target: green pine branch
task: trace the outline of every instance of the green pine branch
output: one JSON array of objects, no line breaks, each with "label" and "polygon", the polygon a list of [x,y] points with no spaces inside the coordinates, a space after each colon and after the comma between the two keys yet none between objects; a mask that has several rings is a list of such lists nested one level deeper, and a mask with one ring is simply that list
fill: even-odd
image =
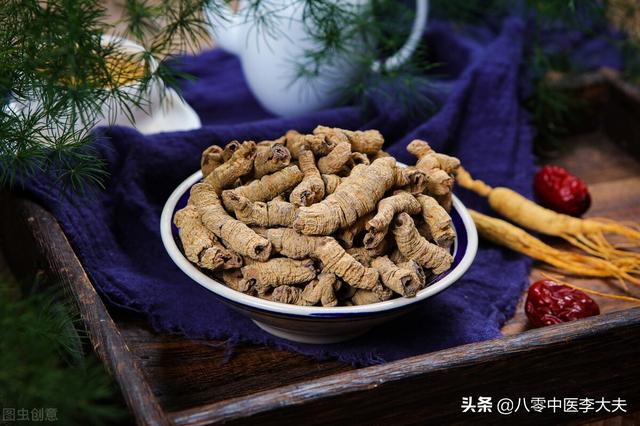
[{"label": "green pine branch", "polygon": [[0,406],[6,409],[28,409],[54,409],[58,424],[69,425],[91,424],[95,425],[114,424],[123,419],[125,412],[117,401],[117,389],[103,367],[93,356],[85,357],[82,346],[88,337],[82,328],[79,315],[68,305],[62,302],[60,295],[53,291],[40,291],[36,285],[28,294],[23,295],[18,285],[6,279],[0,279],[0,327],[2,331],[0,342]]},{"label": "green pine branch", "polygon": [[[168,87],[175,87],[175,77],[161,60],[172,54],[180,53],[204,39],[207,25],[202,10],[214,3],[209,0],[166,0],[159,4],[136,0],[127,0],[121,20],[127,27],[125,34],[141,41],[146,50],[141,54],[125,53],[115,41],[107,44],[101,41],[101,35],[115,31],[108,22],[103,2],[99,0],[6,0],[0,9],[0,93],[4,94],[0,115],[0,185],[12,185],[19,176],[28,178],[38,174],[46,174],[72,189],[82,191],[89,187],[102,185],[107,176],[102,163],[91,149],[92,137],[86,130],[94,126],[101,117],[100,112],[108,101],[132,119],[131,109],[147,107],[146,90],[157,80],[166,80]],[[139,90],[132,94],[109,61],[116,57],[122,62],[146,63],[143,74],[139,79]],[[5,107],[7,103],[16,99],[30,105],[30,109],[17,113]],[[152,60],[161,65],[155,70],[148,66]]]},{"label": "green pine branch", "polygon": [[[194,50],[207,36],[207,22],[203,13],[204,7],[221,15],[222,8],[228,7],[227,0],[123,0],[122,16],[114,25],[107,23],[106,11],[101,0],[5,0],[0,8],[0,90],[3,106],[12,99],[30,100],[33,109],[19,115],[0,107],[0,185],[13,184],[17,179],[45,173],[75,191],[102,185],[108,177],[101,162],[91,148],[92,137],[85,131],[94,125],[105,102],[112,100],[124,111],[146,106],[145,89],[159,79],[170,87],[177,87],[177,77],[164,60],[172,55]],[[311,78],[323,71],[323,66],[341,55],[358,65],[358,80],[344,90],[344,99],[361,99],[366,91],[374,91],[391,83],[399,85],[409,109],[428,111],[429,99],[411,94],[428,79],[427,72],[436,66],[427,55],[418,55],[399,69],[371,73],[371,64],[390,55],[405,43],[413,18],[412,5],[394,0],[373,0],[367,7],[356,10],[346,3],[332,0],[291,0],[293,6],[302,8],[304,23],[317,44],[299,59],[297,78]],[[526,18],[533,9],[539,22],[566,22],[585,30],[584,16],[606,22],[607,8],[614,1],[528,0],[520,11]],[[503,0],[472,2],[465,0],[433,0],[431,4],[434,14],[460,23],[481,22],[493,16],[503,16],[514,4]],[[249,8],[248,19],[252,25],[251,37],[268,38],[283,35],[275,21],[281,11],[268,0],[247,0],[244,4]],[[140,91],[133,94],[126,90],[108,62],[114,55],[147,64],[153,60],[159,64],[156,70],[147,65],[140,79]],[[124,27],[123,35],[140,43],[146,50],[141,54],[123,54],[117,44],[101,44],[101,34],[115,31],[115,26]],[[562,99],[551,100],[542,79],[535,81],[538,94],[529,102],[534,112],[549,111],[555,116],[562,117]],[[628,76],[639,75],[637,44],[624,42],[623,49],[631,59]],[[623,27],[631,29],[636,15],[630,14]],[[364,40],[367,49],[354,49],[355,40]],[[535,69],[533,74],[541,76],[543,69]],[[541,118],[537,123],[543,127],[547,121]],[[562,120],[556,120],[554,126],[559,127]]]}]

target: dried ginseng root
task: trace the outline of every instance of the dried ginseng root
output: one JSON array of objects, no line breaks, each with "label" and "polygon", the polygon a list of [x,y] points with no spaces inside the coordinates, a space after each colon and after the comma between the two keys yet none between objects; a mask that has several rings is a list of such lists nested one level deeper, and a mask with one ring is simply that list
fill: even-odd
[{"label": "dried ginseng root", "polygon": [[250,258],[263,261],[269,258],[271,251],[271,245],[268,240],[258,235],[245,224],[233,218],[227,214],[222,205],[212,186],[206,183],[201,183],[193,186],[190,197],[189,203],[196,207],[201,216],[202,223],[219,238],[222,240],[225,245],[241,255],[250,257]]},{"label": "dried ginseng root", "polygon": [[265,175],[273,173],[282,169],[290,164],[291,155],[288,149],[282,145],[273,143],[275,144],[258,144],[254,161],[253,178],[260,178]]},{"label": "dried ginseng root", "polygon": [[350,143],[352,151],[367,154],[376,154],[381,150],[384,143],[384,139],[381,133],[377,130],[355,131],[348,130],[323,126],[317,126],[314,130],[314,134],[319,135],[323,135],[327,137],[327,139],[338,141],[347,141]]},{"label": "dried ginseng root", "polygon": [[449,269],[454,259],[448,251],[448,250],[431,243],[421,236],[416,228],[413,219],[406,213],[401,213],[396,217],[393,230],[393,234],[399,251],[405,258],[415,261],[424,267],[433,270],[433,274],[439,274]]},{"label": "dried ginseng root", "polygon": [[206,149],[203,153],[201,157],[201,170],[204,177],[208,176],[212,171],[224,163],[225,161],[223,157],[223,148],[217,145],[212,145]]},{"label": "dried ginseng root", "polygon": [[407,151],[409,152],[418,158],[415,168],[423,171],[428,174],[432,171],[439,169],[450,175],[455,175],[460,166],[460,162],[458,158],[435,152],[426,141],[416,139],[407,146]]},{"label": "dried ginseng root", "polygon": [[397,296],[413,297],[427,284],[427,277],[449,268],[452,261],[447,249],[454,237],[451,220],[443,207],[450,206],[452,177],[458,166],[457,159],[436,153],[425,142],[417,141],[412,144],[412,151],[418,158],[418,167],[400,167],[393,157],[381,150],[385,140],[377,130],[355,131],[318,125],[313,134],[301,134],[292,130],[280,138],[257,143],[232,141],[223,147],[211,146],[204,151],[201,158],[203,182],[193,186],[187,207],[177,212],[175,218],[186,257],[199,267],[215,271],[231,289],[270,301],[305,306],[349,306],[381,302]]},{"label": "dried ginseng root", "polygon": [[305,259],[312,255],[315,251],[317,245],[320,241],[320,237],[315,237],[303,235],[290,228],[273,228],[269,229],[255,230],[261,235],[269,240],[275,252],[292,259]]},{"label": "dried ginseng root", "polygon": [[311,259],[301,260],[296,260],[285,258],[274,258],[264,262],[256,262],[245,266],[241,268],[244,279],[248,281],[260,293],[265,294],[269,289],[284,285],[291,285],[304,283],[313,280],[316,276],[316,272],[314,263]]},{"label": "dried ginseng root", "polygon": [[371,266],[371,262],[377,257],[387,255],[391,248],[388,243],[391,239],[386,238],[379,246],[373,249],[368,249],[364,247],[353,247],[346,250],[346,252],[352,256],[362,264],[367,267]]},{"label": "dried ginseng root", "polygon": [[258,231],[268,239],[277,253],[292,259],[301,259],[312,257],[322,262],[324,271],[333,273],[352,286],[359,288],[380,290],[379,274],[371,268],[367,268],[346,252],[344,248],[332,237],[324,237],[308,236],[297,233],[295,230],[287,228],[276,228]]},{"label": "dried ginseng root", "polygon": [[400,190],[406,191],[414,195],[423,193],[427,187],[427,180],[426,175],[423,171],[419,170],[414,167],[405,167],[397,165],[394,172],[394,183],[393,188]]},{"label": "dried ginseng root", "polygon": [[413,270],[401,268],[394,263],[386,256],[374,258],[370,265],[379,272],[381,280],[385,286],[401,296],[408,297],[414,297],[421,288],[423,284],[415,274]]},{"label": "dried ginseng root", "polygon": [[196,208],[192,205],[188,205],[175,214],[174,221],[175,225],[179,228],[179,234],[186,257],[192,262],[205,269],[213,270],[239,268],[242,264],[242,258],[236,253],[227,249],[219,242],[214,234],[202,224],[200,215]]},{"label": "dried ginseng root", "polygon": [[423,230],[424,228],[429,235],[424,237],[435,242],[439,247],[449,248],[455,239],[455,232],[451,218],[445,209],[433,198],[429,196],[420,194],[415,197],[421,206],[421,210],[424,221]]},{"label": "dried ginseng root", "polygon": [[350,156],[350,159],[347,164],[348,168],[351,169],[357,165],[361,164],[368,165],[371,163],[371,162],[367,156],[368,155],[358,152],[352,152]]},{"label": "dried ginseng root", "polygon": [[342,143],[339,143],[330,153],[325,156],[320,158],[317,165],[319,171],[323,174],[335,174],[341,171],[350,159],[351,157],[351,145],[346,142]]},{"label": "dried ginseng root", "polygon": [[389,157],[392,156],[388,153],[382,150],[380,150],[375,153],[371,154],[368,154],[368,156],[371,162],[375,161],[376,159],[385,157]]},{"label": "dried ginseng root", "polygon": [[280,197],[275,198],[268,202],[251,201],[245,197],[239,195],[232,191],[225,193],[227,202],[227,206],[229,210],[233,211],[237,219],[248,225],[254,225],[263,227],[284,226],[292,226],[297,210],[296,206],[290,203],[285,201]]},{"label": "dried ginseng root", "polygon": [[404,261],[396,263],[398,267],[410,271],[414,278],[419,284],[419,290],[425,288],[427,283],[427,275],[423,267],[416,262],[412,260],[407,260],[409,261]]},{"label": "dried ginseng root", "polygon": [[236,149],[228,160],[211,171],[206,177],[204,182],[211,185],[217,195],[220,195],[223,190],[230,187],[241,177],[250,173],[253,169],[254,160],[256,152],[256,147],[255,142],[245,142]]},{"label": "dried ginseng root", "polygon": [[420,140],[414,140],[408,145],[407,150],[412,154],[418,158],[415,167],[425,173],[427,182],[426,188],[428,193],[432,195],[445,196],[450,196],[454,181],[452,177],[457,171],[460,166],[460,162],[457,158],[438,153],[431,148],[427,142]]},{"label": "dried ginseng root", "polygon": [[285,134],[286,146],[291,154],[292,158],[298,159],[300,152],[304,149],[308,149],[312,151],[314,155],[318,157],[326,155],[334,149],[336,143],[328,139],[321,135],[303,135],[294,130],[290,130]]},{"label": "dried ginseng root", "polygon": [[604,234],[612,234],[625,238],[632,247],[640,246],[640,231],[612,220],[598,219],[582,219],[554,212],[541,206],[510,189],[503,187],[493,188],[479,180],[474,180],[466,170],[460,168],[458,175],[458,181],[461,186],[487,198],[492,209],[511,221],[523,227],[548,235],[560,237],[590,254],[607,259],[613,263],[630,271],[638,271],[640,267],[640,254],[633,252],[620,250],[607,240]]},{"label": "dried ginseng root", "polygon": [[640,285],[640,279],[631,276],[628,270],[619,267],[606,259],[555,249],[529,234],[522,229],[508,222],[479,213],[470,209],[469,211],[481,236],[497,244],[504,246],[550,265],[563,272],[577,275],[593,277],[613,277]]},{"label": "dried ginseng root", "polygon": [[376,256],[372,254],[369,250],[363,247],[353,247],[346,250],[346,252],[365,267],[370,267],[373,260]]},{"label": "dried ginseng root", "polygon": [[231,270],[225,270],[222,275],[223,281],[228,287],[232,289],[246,294],[250,294],[254,292],[254,288],[252,287],[251,283],[244,278],[240,269],[235,269]]},{"label": "dried ginseng root", "polygon": [[384,287],[383,290],[378,292],[367,290],[361,289],[357,289],[353,295],[350,299],[353,305],[363,305],[382,302],[383,301],[388,300],[392,297],[393,293],[392,291]]},{"label": "dried ginseng root", "polygon": [[304,306],[308,305],[307,301],[303,297],[303,291],[301,288],[289,285],[283,285],[276,287],[268,298],[272,301],[282,303],[296,305],[300,305]]},{"label": "dried ginseng root", "polygon": [[437,153],[431,148],[427,142],[420,140],[414,140],[408,145],[407,150],[418,158],[415,167],[425,173],[426,177],[426,188],[425,192],[437,200],[447,212],[450,212],[452,207],[452,190],[454,182],[453,176],[457,173],[460,163],[458,159],[444,154]]},{"label": "dried ginseng root", "polygon": [[638,303],[640,304],[640,298],[630,296],[626,296],[614,294],[606,293],[575,285],[562,280],[561,277],[549,274],[543,273],[541,275],[545,278],[555,281],[559,284],[584,292],[584,293],[596,295],[601,297],[610,299],[615,300],[619,300],[627,302]]},{"label": "dried ginseng root", "polygon": [[414,196],[406,192],[398,192],[391,196],[383,199],[378,203],[378,208],[377,213],[366,225],[367,233],[363,240],[365,248],[372,248],[376,247],[380,244],[387,234],[388,229],[395,215],[404,212],[413,215],[422,212],[421,205]]},{"label": "dried ginseng root", "polygon": [[226,144],[223,150],[222,155],[223,159],[225,162],[230,160],[235,152],[242,146],[239,141],[235,140]]},{"label": "dried ginseng root", "polygon": [[352,225],[361,217],[374,210],[378,201],[382,198],[385,192],[393,185],[395,160],[389,157],[376,160],[369,166],[361,165],[354,168],[350,176],[344,178],[335,191],[321,202],[308,207],[300,207],[293,226],[302,233],[312,235],[328,235],[340,228]]},{"label": "dried ginseng root", "polygon": [[333,193],[341,182],[342,181],[342,177],[333,174],[329,175],[323,174],[322,177],[325,187],[325,196]]},{"label": "dried ginseng root", "polygon": [[314,251],[314,256],[322,262],[325,271],[334,273],[350,285],[357,288],[375,291],[381,291],[382,287],[379,282],[379,273],[374,269],[365,267],[345,251],[335,239],[330,237],[324,237],[317,245]]},{"label": "dried ginseng root", "polygon": [[338,301],[336,292],[340,289],[341,283],[333,273],[321,272],[317,278],[306,285],[302,293],[301,298],[309,305],[317,305],[319,302],[322,306],[329,307],[338,306]]},{"label": "dried ginseng root", "polygon": [[223,191],[222,195],[225,207],[229,208],[229,197],[232,192],[238,196],[242,196],[252,201],[268,201],[273,199],[284,192],[289,190],[296,186],[303,179],[303,174],[297,166],[293,165],[271,174],[264,176],[258,180],[255,180],[248,184],[231,190]]},{"label": "dried ginseng root", "polygon": [[442,195],[433,194],[432,196],[444,209],[447,213],[450,213],[453,205],[452,194],[450,191],[449,193]]},{"label": "dried ginseng root", "polygon": [[320,201],[325,197],[325,185],[320,173],[316,165],[314,155],[310,150],[305,149],[299,153],[298,165],[304,176],[302,180],[292,191],[289,199],[291,203],[297,206],[308,206]]},{"label": "dried ginseng root", "polygon": [[366,230],[366,224],[375,216],[374,212],[371,212],[366,215],[360,218],[353,224],[348,227],[341,229],[336,232],[335,237],[342,245],[344,247],[348,249],[353,247],[355,239],[363,232]]}]

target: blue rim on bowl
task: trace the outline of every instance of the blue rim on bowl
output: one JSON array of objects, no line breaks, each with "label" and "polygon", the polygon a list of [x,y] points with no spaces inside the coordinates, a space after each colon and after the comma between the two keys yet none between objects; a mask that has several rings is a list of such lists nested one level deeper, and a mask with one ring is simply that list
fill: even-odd
[{"label": "blue rim on bowl", "polygon": [[382,302],[367,305],[328,307],[290,305],[257,298],[234,290],[204,273],[187,259],[178,247],[178,231],[173,222],[175,212],[186,205],[191,187],[202,179],[202,172],[198,171],[190,176],[175,189],[168,199],[161,214],[160,227],[162,241],[170,257],[183,272],[196,282],[211,291],[224,302],[232,306],[237,305],[243,309],[266,314],[302,319],[307,318],[347,318],[356,319],[362,316],[370,317],[377,314],[386,315],[394,311],[436,295],[454,283],[467,271],[476,255],[478,240],[476,228],[467,210],[458,198],[454,194],[451,215],[456,234],[456,239],[452,248],[454,260],[450,269],[432,279],[431,283],[413,298],[401,297]]}]

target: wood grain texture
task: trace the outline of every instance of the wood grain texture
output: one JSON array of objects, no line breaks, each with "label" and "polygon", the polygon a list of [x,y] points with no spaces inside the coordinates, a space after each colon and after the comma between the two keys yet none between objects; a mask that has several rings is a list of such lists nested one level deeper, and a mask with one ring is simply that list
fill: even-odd
[{"label": "wood grain texture", "polygon": [[64,289],[77,308],[86,327],[94,350],[117,381],[128,405],[135,408],[133,413],[137,423],[141,425],[166,425],[170,424],[125,342],[72,250],[58,223],[50,214],[33,202],[17,198],[4,192],[0,197],[0,224],[5,256],[18,277],[30,277],[36,272],[49,283],[61,283]]},{"label": "wood grain texture", "polygon": [[603,396],[608,398],[625,397],[637,410],[640,393],[640,361],[637,340],[640,335],[640,307],[571,323],[528,331],[514,336],[463,346],[430,354],[335,375],[298,385],[289,386],[171,414],[177,425],[200,425],[212,423],[253,424],[287,424],[304,419],[305,424],[328,424],[334,422],[347,422],[351,424],[378,424],[398,422],[405,424],[445,424],[466,419],[475,423],[511,423],[517,419],[519,424],[546,421],[575,420],[570,416],[551,412],[538,415],[504,416],[477,414],[462,415],[460,405],[462,396],[531,397]]},{"label": "wood grain texture", "polygon": [[227,346],[226,341],[192,341],[176,335],[154,333],[143,319],[124,312],[112,313],[121,332],[145,373],[155,394],[166,410],[179,410],[202,404],[222,401],[280,387],[288,384],[301,383],[329,375],[354,369],[349,365],[335,361],[317,361],[302,355],[261,346],[242,344]]}]

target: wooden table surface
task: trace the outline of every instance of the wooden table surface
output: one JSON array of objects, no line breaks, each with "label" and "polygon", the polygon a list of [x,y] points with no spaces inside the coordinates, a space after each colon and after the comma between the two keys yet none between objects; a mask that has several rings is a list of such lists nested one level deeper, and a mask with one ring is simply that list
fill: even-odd
[{"label": "wooden table surface", "polygon": [[[197,405],[210,404],[327,376],[337,373],[354,370],[353,366],[335,361],[317,361],[301,355],[269,348],[243,344],[230,347],[223,341],[192,341],[177,335],[154,333],[145,319],[109,306],[109,311],[163,410],[174,413],[186,412]],[[640,163],[599,132],[573,137],[566,146],[570,148],[559,157],[554,159],[552,163],[564,166],[588,182],[594,203],[588,215],[638,221],[640,217]],[[528,329],[529,325],[523,313],[521,300],[515,315],[503,328],[503,334],[514,335]],[[601,291],[620,293],[612,284],[597,280],[571,280],[572,283]],[[633,304],[595,297],[604,313],[631,308]],[[640,424],[640,416],[629,415],[605,420],[592,424],[611,426],[615,425]],[[536,265],[531,274],[531,282],[540,278],[540,270]],[[0,274],[6,269],[0,254]],[[634,287],[633,294],[640,295]],[[578,395],[558,395],[568,397]]]}]

